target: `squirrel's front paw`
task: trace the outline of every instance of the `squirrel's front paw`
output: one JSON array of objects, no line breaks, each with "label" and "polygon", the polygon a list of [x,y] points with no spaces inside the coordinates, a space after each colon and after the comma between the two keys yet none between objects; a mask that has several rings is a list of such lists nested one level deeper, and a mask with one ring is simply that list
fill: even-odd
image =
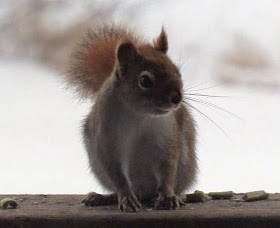
[{"label": "squirrel's front paw", "polygon": [[136,196],[133,194],[124,194],[120,193],[122,194],[118,194],[118,201],[119,209],[124,212],[128,212],[129,208],[130,207],[134,212],[138,212],[141,208],[141,204],[138,200]]},{"label": "squirrel's front paw", "polygon": [[160,210],[167,210],[180,208],[183,205],[185,205],[180,197],[179,197],[175,195],[171,196],[163,195],[159,195],[155,202],[155,209]]}]

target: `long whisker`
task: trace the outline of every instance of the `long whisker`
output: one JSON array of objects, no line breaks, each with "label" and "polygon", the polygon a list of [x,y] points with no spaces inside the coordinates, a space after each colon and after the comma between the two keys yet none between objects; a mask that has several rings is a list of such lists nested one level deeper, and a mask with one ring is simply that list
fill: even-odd
[{"label": "long whisker", "polygon": [[229,114],[241,120],[243,119],[233,113],[229,111],[228,111],[221,107],[206,101],[201,100],[196,98],[193,98],[185,97],[185,99],[199,103],[210,106],[211,107],[215,108],[219,110]]},{"label": "long whisker", "polygon": [[[190,89],[198,87],[199,86],[204,85],[209,82],[203,82],[198,84],[197,84],[193,86],[186,88],[184,88],[184,91],[186,91]],[[190,91],[191,91],[192,90],[190,90]]]},{"label": "long whisker", "polygon": [[218,127],[219,130],[231,141],[232,141],[228,135],[226,133],[219,125],[206,115],[198,109],[192,105],[188,103],[185,101],[183,101],[183,102],[199,113],[199,114],[210,121],[217,127]]},{"label": "long whisker", "polygon": [[[191,90],[185,89],[189,91],[186,92],[192,92],[205,90],[217,87],[222,85],[225,83],[220,83],[222,84],[215,85],[213,86],[200,89]],[[190,88],[189,87],[189,89],[190,89]]]},{"label": "long whisker", "polygon": [[237,97],[230,96],[226,96],[212,95],[208,94],[194,93],[190,93],[184,92],[185,95],[196,96],[210,97],[213,98],[211,97],[216,98],[235,98]]}]

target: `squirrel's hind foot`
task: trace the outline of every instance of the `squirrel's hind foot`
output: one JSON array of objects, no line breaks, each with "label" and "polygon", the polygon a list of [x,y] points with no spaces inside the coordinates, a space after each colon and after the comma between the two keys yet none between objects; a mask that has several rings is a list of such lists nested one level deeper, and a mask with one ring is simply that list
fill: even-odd
[{"label": "squirrel's hind foot", "polygon": [[108,194],[104,194],[104,195],[93,192],[89,192],[86,197],[82,200],[82,203],[86,205],[84,206],[101,206],[117,204],[118,202],[117,195],[116,193]]}]

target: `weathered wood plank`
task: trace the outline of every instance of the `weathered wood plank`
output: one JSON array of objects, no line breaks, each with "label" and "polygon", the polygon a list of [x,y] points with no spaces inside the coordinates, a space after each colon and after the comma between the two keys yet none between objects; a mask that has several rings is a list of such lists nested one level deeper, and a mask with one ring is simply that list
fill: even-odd
[{"label": "weathered wood plank", "polygon": [[[201,203],[189,203],[181,209],[174,211],[158,211],[154,210],[150,207],[146,206],[138,213],[123,213],[118,210],[116,205],[112,206],[92,207],[85,207],[80,203],[84,195],[0,195],[0,199],[7,197],[15,199],[19,205],[17,209],[0,210],[0,227],[176,227],[228,227],[280,227],[280,194],[271,194],[268,200],[252,202],[242,202],[226,200],[213,200]],[[239,194],[234,196],[241,199],[243,195]]]}]

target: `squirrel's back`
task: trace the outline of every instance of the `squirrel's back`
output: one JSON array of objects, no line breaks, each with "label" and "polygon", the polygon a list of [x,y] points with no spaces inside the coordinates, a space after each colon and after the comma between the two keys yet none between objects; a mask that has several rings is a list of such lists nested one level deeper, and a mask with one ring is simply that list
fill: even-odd
[{"label": "squirrel's back", "polygon": [[142,39],[129,29],[121,25],[110,24],[112,25],[105,25],[89,30],[86,37],[73,53],[70,59],[70,64],[65,78],[66,82],[69,86],[74,87],[79,96],[83,98],[93,98],[94,96],[99,90],[103,83],[110,75],[114,67],[116,60],[116,49],[119,43],[123,40],[129,40],[138,45],[142,43]]}]

